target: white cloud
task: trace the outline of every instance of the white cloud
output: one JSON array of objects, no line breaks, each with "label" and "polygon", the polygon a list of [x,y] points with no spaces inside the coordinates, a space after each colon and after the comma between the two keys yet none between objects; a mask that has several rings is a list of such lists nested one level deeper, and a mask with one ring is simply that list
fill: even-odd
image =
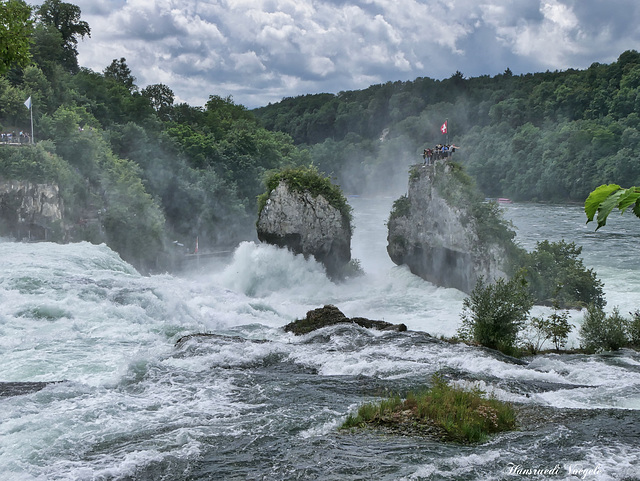
[{"label": "white cloud", "polygon": [[506,45],[518,56],[533,59],[541,65],[559,69],[567,67],[568,57],[577,53],[584,52],[584,48],[581,44],[582,36],[579,23],[572,9],[556,0],[541,0],[539,6],[541,20],[535,19],[519,19],[515,25],[501,23],[505,18],[512,20],[505,13],[506,9],[504,5],[491,5],[483,7],[484,19],[494,27],[499,38]]},{"label": "white cloud", "polygon": [[309,67],[311,72],[317,75],[324,77],[331,73],[335,72],[335,65],[332,60],[326,57],[314,57],[309,62]]},{"label": "white cloud", "polygon": [[284,97],[308,93],[357,89],[388,80],[410,80],[420,76],[443,78],[460,69],[467,76],[499,73],[509,66],[516,71],[537,71],[548,68],[586,67],[594,61],[611,62],[625,49],[640,49],[640,9],[633,0],[612,0],[617,8],[603,6],[598,0],[373,0],[108,0],[70,0],[80,7],[93,35],[78,44],[80,64],[101,72],[115,58],[125,57],[140,86],[163,82],[173,89],[177,98],[199,106],[212,94],[232,95],[237,102],[253,107]]},{"label": "white cloud", "polygon": [[235,69],[244,73],[254,73],[264,71],[266,70],[266,68],[255,52],[251,51],[252,52],[239,53],[241,54],[233,53],[229,56],[234,62],[234,67]]},{"label": "white cloud", "polygon": [[578,27],[578,21],[572,10],[567,6],[558,2],[557,0],[550,0],[546,1],[543,1],[540,9],[546,19],[552,24],[558,27],[562,30],[570,30]]}]

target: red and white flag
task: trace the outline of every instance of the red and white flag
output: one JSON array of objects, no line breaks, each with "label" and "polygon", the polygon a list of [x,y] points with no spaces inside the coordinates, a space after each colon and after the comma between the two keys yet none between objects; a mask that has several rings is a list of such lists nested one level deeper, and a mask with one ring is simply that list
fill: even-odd
[{"label": "red and white flag", "polygon": [[440,129],[443,134],[446,134],[447,132],[447,121],[445,121],[442,125]]}]

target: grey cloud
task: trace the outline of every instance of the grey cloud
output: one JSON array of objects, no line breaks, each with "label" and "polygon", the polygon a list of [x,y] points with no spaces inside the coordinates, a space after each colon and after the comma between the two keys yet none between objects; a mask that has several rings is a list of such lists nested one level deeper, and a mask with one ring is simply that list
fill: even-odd
[{"label": "grey cloud", "polygon": [[286,96],[366,88],[372,83],[412,79],[422,76],[445,79],[458,69],[467,76],[501,73],[507,66],[517,73],[550,69],[583,68],[594,62],[611,62],[626,49],[640,49],[640,8],[635,0],[495,0],[399,0],[223,0],[206,2],[195,0],[76,0],[92,29],[92,37],[79,44],[80,64],[100,71],[115,58],[125,57],[140,86],[161,82],[171,86],[178,99],[200,106],[210,94],[232,95],[237,102],[252,108]]}]

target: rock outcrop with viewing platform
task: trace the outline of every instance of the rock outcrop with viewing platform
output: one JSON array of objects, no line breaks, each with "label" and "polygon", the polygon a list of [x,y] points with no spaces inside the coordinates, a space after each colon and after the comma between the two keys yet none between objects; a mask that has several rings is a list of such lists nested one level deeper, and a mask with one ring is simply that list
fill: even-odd
[{"label": "rock outcrop with viewing platform", "polygon": [[407,195],[396,201],[388,223],[388,243],[387,250],[393,262],[399,265],[407,265],[411,272],[439,286],[456,288],[469,294],[481,276],[489,282],[506,275],[510,253],[516,250],[512,240],[514,234],[500,216],[496,203],[483,203],[483,197],[476,191],[472,181],[457,164],[447,162],[434,165],[416,165],[411,168]]}]

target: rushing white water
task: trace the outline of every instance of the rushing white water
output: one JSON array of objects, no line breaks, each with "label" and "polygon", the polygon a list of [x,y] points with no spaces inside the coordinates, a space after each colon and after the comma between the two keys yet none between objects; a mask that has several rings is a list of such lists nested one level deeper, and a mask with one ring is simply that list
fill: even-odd
[{"label": "rushing white water", "polygon": [[[367,275],[339,284],[330,283],[319,264],[275,247],[243,243],[231,258],[182,276],[140,276],[107,247],[84,243],[68,245],[0,243],[1,272],[0,281],[0,382],[57,382],[0,398],[0,480],[88,479],[510,479],[509,463],[534,468],[564,466],[557,479],[576,479],[569,468],[599,468],[597,479],[634,479],[640,469],[635,447],[640,433],[640,356],[629,350],[598,356],[550,355],[533,358],[528,365],[513,364],[488,351],[434,341],[421,332],[450,336],[456,333],[464,293],[437,287],[392,264],[386,253],[386,219],[393,199],[351,198],[356,213],[352,255],[360,260]],[[481,446],[451,446],[424,439],[389,438],[370,433],[358,435],[340,433],[336,428],[356,405],[390,391],[403,391],[426,383],[437,370],[459,383],[476,383],[499,398],[564,413],[560,419],[533,429],[502,435]],[[505,212],[518,228],[518,240],[529,249],[539,240],[563,238],[584,246],[584,260],[604,281],[609,310],[617,305],[623,314],[640,307],[639,221],[630,217],[614,218],[596,234],[579,207],[510,205]],[[337,325],[299,338],[279,328],[314,308],[333,303],[347,315],[405,323],[412,333],[390,333]],[[208,332],[211,337],[194,337],[176,344],[183,335]],[[578,326],[582,315],[576,312],[571,319]]]}]

